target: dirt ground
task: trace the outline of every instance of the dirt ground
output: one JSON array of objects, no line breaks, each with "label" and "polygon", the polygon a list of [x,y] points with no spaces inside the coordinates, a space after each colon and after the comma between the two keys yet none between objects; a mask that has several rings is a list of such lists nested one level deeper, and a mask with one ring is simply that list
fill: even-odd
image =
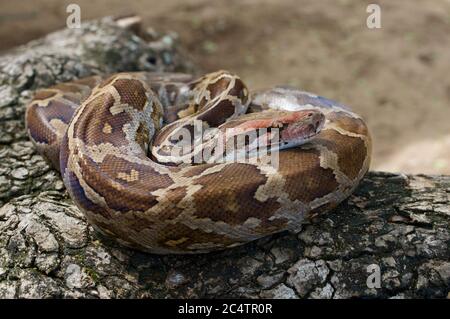
[{"label": "dirt ground", "polygon": [[[374,148],[372,169],[418,173],[450,174],[450,1],[425,0],[421,1],[398,0],[392,1],[331,0],[327,1],[269,0],[265,1],[249,0],[232,1],[188,0],[141,1],[137,0],[76,0],[10,1],[2,0],[0,4],[0,50],[5,50],[65,26],[67,3],[79,3],[82,20],[108,15],[140,13],[145,24],[159,31],[175,30],[194,61],[207,72],[221,68],[236,72],[245,80],[251,90],[281,84],[289,84],[343,102],[362,115],[368,123],[374,140]],[[366,7],[371,1],[381,5],[381,29],[367,29],[366,24],[367,15]]]}]

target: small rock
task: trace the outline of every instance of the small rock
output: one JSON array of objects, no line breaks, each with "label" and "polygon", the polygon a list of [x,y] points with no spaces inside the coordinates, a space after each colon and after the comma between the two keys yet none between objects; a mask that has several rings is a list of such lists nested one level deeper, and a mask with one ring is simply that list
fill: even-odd
[{"label": "small rock", "polygon": [[110,291],[105,287],[102,285],[98,285],[97,288],[99,298],[104,299],[108,299],[112,298],[113,295],[111,291]]},{"label": "small rock", "polygon": [[19,298],[29,299],[44,298],[57,298],[61,296],[61,290],[57,282],[53,279],[37,272],[32,270],[21,271],[19,283],[20,283],[17,296]]},{"label": "small rock", "polygon": [[16,169],[15,169],[11,172],[11,176],[15,179],[20,180],[24,180],[28,178],[29,174],[28,170],[25,168],[21,167]]},{"label": "small rock", "polygon": [[4,281],[0,282],[0,299],[11,299],[15,298],[17,287],[17,282],[15,281]]},{"label": "small rock", "polygon": [[401,286],[401,282],[399,278],[400,275],[398,271],[394,269],[391,269],[384,272],[383,271],[382,280],[383,286],[385,286],[387,288],[392,290]]},{"label": "small rock", "polygon": [[256,280],[257,280],[258,284],[264,289],[267,289],[272,287],[276,284],[277,284],[283,279],[284,273],[282,272],[279,273],[271,275],[262,275],[258,276]]},{"label": "small rock", "polygon": [[65,188],[64,184],[61,180],[57,180],[55,183],[55,190],[60,191],[64,189]]},{"label": "small rock", "polygon": [[330,299],[333,297],[334,289],[331,285],[331,284],[327,283],[324,288],[317,288],[311,292],[310,297],[310,298],[315,299]]},{"label": "small rock", "polygon": [[305,256],[309,257],[313,259],[317,259],[322,253],[322,249],[320,247],[316,246],[311,246],[313,247],[307,247],[309,248],[305,249]]},{"label": "small rock", "polygon": [[9,86],[4,85],[0,86],[0,107],[3,107],[12,104],[17,98],[17,92],[12,88],[14,87],[10,86]]},{"label": "small rock", "polygon": [[28,226],[26,228],[26,233],[32,237],[39,248],[40,251],[47,252],[55,252],[59,250],[59,245],[55,237],[46,226],[37,221],[33,217],[29,222]]},{"label": "small rock", "polygon": [[383,247],[387,248],[388,246],[388,242],[395,242],[395,237],[389,234],[384,235],[380,236],[375,239],[375,246],[378,247],[382,248]]},{"label": "small rock", "polygon": [[79,265],[73,264],[69,264],[67,268],[66,269],[66,285],[70,288],[81,288],[81,268]]},{"label": "small rock", "polygon": [[35,263],[38,269],[43,272],[47,274],[51,273],[54,270],[58,267],[59,263],[59,261],[58,254],[54,253],[50,253],[52,254],[41,254],[36,257]]},{"label": "small rock", "polygon": [[394,267],[396,266],[396,262],[394,258],[392,257],[385,257],[387,258],[383,258],[382,260],[384,264],[390,267]]},{"label": "small rock", "polygon": [[281,284],[276,287],[270,290],[265,290],[260,293],[261,298],[278,299],[299,299],[297,295],[295,294],[294,290],[288,287],[284,284]]},{"label": "small rock", "polygon": [[324,283],[330,271],[326,264],[324,260],[313,261],[306,259],[301,259],[290,268],[288,270],[289,275],[287,282],[296,288],[298,294],[302,297],[306,296],[309,291],[314,287],[320,284]]},{"label": "small rock", "polygon": [[166,285],[169,289],[175,289],[188,283],[190,281],[189,280],[185,275],[180,272],[173,270],[171,270],[168,274],[165,281]]},{"label": "small rock", "polygon": [[89,288],[94,286],[94,283],[90,276],[85,273],[78,264],[69,264],[66,269],[65,274],[65,280],[67,287],[72,288]]},{"label": "small rock", "polygon": [[87,238],[87,224],[80,220],[72,217],[65,213],[62,207],[57,206],[53,203],[44,202],[40,202],[35,206],[35,210],[45,216],[53,227],[58,230],[59,235],[61,236],[67,246],[71,248],[77,248],[81,247],[86,244]]},{"label": "small rock", "polygon": [[279,265],[286,261],[290,260],[293,256],[294,254],[292,250],[286,248],[280,247],[275,247],[270,250],[271,254],[275,257],[275,264]]},{"label": "small rock", "polygon": [[4,279],[5,276],[6,278],[7,270],[7,269],[3,267],[0,267],[0,280]]},{"label": "small rock", "polygon": [[253,275],[256,271],[262,264],[262,262],[250,257],[245,257],[239,260],[239,266],[241,270],[243,275]]}]

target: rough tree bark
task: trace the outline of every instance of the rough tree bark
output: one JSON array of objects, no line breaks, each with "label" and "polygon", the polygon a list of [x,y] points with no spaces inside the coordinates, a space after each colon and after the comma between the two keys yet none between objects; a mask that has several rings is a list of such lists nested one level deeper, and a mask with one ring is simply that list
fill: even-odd
[{"label": "rough tree bark", "polygon": [[[326,298],[375,297],[390,298],[433,297],[448,298],[450,282],[450,176],[410,176],[370,172],[353,196],[334,211],[307,224],[300,233],[282,233],[228,251],[196,256],[160,256],[145,254],[123,248],[94,232],[68,197],[58,173],[50,168],[36,152],[27,138],[24,126],[24,107],[35,89],[95,73],[103,74],[126,70],[164,70],[193,71],[192,66],[178,49],[174,35],[139,31],[136,24],[107,18],[84,24],[81,29],[59,31],[15,50],[0,58],[0,298],[47,298],[51,297],[124,298],[208,297],[293,298]],[[368,265],[379,265],[381,274],[381,288],[368,288]]]}]

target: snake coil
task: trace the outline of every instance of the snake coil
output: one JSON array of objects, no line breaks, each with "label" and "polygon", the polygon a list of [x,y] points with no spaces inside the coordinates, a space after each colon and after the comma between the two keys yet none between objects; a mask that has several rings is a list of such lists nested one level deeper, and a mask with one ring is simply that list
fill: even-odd
[{"label": "snake coil", "polygon": [[[371,141],[365,122],[360,117],[341,104],[313,94],[282,86],[250,94],[240,78],[224,70],[195,79],[191,75],[176,73],[119,73],[105,79],[95,76],[39,90],[27,108],[26,122],[29,135],[39,151],[62,175],[70,196],[95,228],[128,246],[152,253],[201,253],[233,247],[286,229],[297,229],[305,219],[331,210],[351,194],[370,167]],[[234,136],[262,128],[267,129],[263,139],[271,137],[275,129],[279,129],[280,142],[273,144],[271,154],[278,150],[277,167],[261,159],[253,162],[218,160],[224,152],[214,151],[212,145],[223,139],[225,129],[232,129]],[[185,150],[180,156],[173,156],[183,132],[195,133],[196,125],[204,130],[215,129],[207,141]],[[214,154],[214,160],[195,162],[195,157],[204,153],[206,149]],[[244,149],[251,152],[253,142],[245,142]]]}]

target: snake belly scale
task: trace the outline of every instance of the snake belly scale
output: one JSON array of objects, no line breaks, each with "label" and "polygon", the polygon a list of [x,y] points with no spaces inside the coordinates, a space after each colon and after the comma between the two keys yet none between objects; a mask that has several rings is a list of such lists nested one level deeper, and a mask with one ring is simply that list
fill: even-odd
[{"label": "snake belly scale", "polygon": [[[62,174],[65,185],[72,199],[95,228],[127,246],[151,253],[201,253],[234,247],[271,234],[290,229],[295,230],[307,219],[331,210],[352,193],[370,167],[371,139],[366,125],[360,116],[338,103],[316,95],[288,87],[279,87],[250,93],[240,77],[225,71],[220,71],[205,75],[197,79],[190,75],[177,73],[119,73],[104,79],[97,76],[60,84],[37,91],[34,98],[27,107],[26,122],[29,135],[39,152]],[[180,129],[192,130],[194,121],[200,122],[203,128],[228,128],[232,126],[247,127],[267,123],[286,129],[283,136],[289,137],[313,130],[301,144],[279,149],[277,168],[262,161],[250,162],[226,161],[190,163],[196,152],[192,149],[187,152],[188,163],[181,164],[170,154]],[[301,118],[306,125],[291,123]]]}]

